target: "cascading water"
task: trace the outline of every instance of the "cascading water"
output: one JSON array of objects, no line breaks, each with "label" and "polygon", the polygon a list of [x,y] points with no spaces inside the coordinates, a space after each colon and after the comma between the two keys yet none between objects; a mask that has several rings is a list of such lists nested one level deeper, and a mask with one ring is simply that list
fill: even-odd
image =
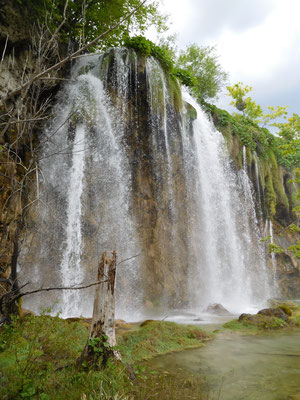
[{"label": "cascading water", "polygon": [[256,187],[257,199],[258,207],[256,208],[258,212],[258,222],[261,224],[263,221],[263,215],[261,207],[262,207],[262,196],[260,184],[259,171],[259,159],[255,151],[253,154],[254,155],[255,169],[255,179]]},{"label": "cascading water", "polygon": [[[139,58],[133,50],[112,49],[101,56],[85,57],[74,66],[70,81],[60,93],[54,119],[46,131],[42,145],[40,167],[43,172],[42,201],[31,216],[33,228],[23,249],[20,265],[28,278],[35,267],[36,284],[70,286],[94,280],[102,251],[116,250],[120,260],[130,258],[119,265],[117,277],[117,317],[135,321],[153,309],[180,308],[203,309],[210,303],[221,303],[231,311],[244,311],[251,306],[263,303],[271,294],[263,251],[260,244],[251,184],[246,169],[246,160],[242,171],[236,172],[232,167],[223,136],[215,128],[196,102],[186,93],[182,101],[179,84],[167,75],[156,60]],[[88,292],[63,291],[63,295],[38,300],[51,302],[58,297],[60,302],[56,309],[62,309],[64,316],[91,314],[93,293],[93,289]],[[27,306],[36,310],[35,299],[27,302]]]},{"label": "cascading water", "polygon": [[[67,215],[66,238],[66,244],[61,263],[61,273],[63,286],[67,287],[81,283],[84,276],[84,272],[80,265],[82,248],[81,220],[82,212],[82,205],[81,198],[83,190],[84,163],[85,159],[84,143],[85,135],[85,129],[83,125],[77,125],[74,140],[71,158],[72,165],[69,178],[69,185],[67,197]],[[64,314],[68,315],[72,313],[76,314],[80,314],[79,301],[80,303],[80,295],[78,291],[63,291],[63,302],[65,306]]]},{"label": "cascading water", "polygon": [[[111,105],[110,100],[97,71],[92,71],[98,66],[101,71],[102,58],[97,55],[77,64],[73,70],[71,83],[62,90],[55,112],[56,117],[45,134],[40,165],[43,173],[42,201],[36,211],[40,214],[30,241],[25,252],[23,263],[28,267],[32,264],[36,266],[36,282],[48,286],[77,286],[85,282],[95,282],[97,266],[103,251],[116,250],[123,260],[140,254],[130,213],[130,175],[127,162],[122,149],[123,121]],[[139,295],[132,288],[140,285],[137,265],[132,259],[120,264],[118,282],[119,288],[117,292],[123,294],[117,298],[118,310],[125,316],[131,316],[134,310],[141,309]],[[91,315],[93,290],[83,292],[66,290],[53,297],[38,301],[40,303],[47,301],[52,305],[57,300],[54,310],[62,310],[62,316]],[[34,298],[28,305],[37,310],[37,302]],[[31,280],[30,272],[27,268],[28,276]],[[123,296],[127,291],[131,296]]]},{"label": "cascading water", "polygon": [[[277,264],[276,257],[274,252],[271,252],[272,275],[272,284],[273,294],[272,292],[273,297],[276,297],[278,293],[277,294],[278,290],[277,269]],[[269,242],[270,244],[274,244],[273,224],[271,220],[267,218],[265,225],[264,231],[264,235],[265,237],[269,237]]]},{"label": "cascading water", "polygon": [[246,170],[246,156],[244,151],[244,168],[237,173],[232,169],[223,136],[214,127],[202,110],[191,98],[187,98],[188,102],[193,104],[197,111],[197,118],[194,124],[194,136],[199,183],[197,185],[196,199],[198,212],[197,223],[194,223],[193,242],[197,252],[196,263],[191,291],[195,294],[195,301],[198,306],[213,303],[220,303],[232,311],[238,312],[252,306],[261,304],[269,297],[270,292],[263,250],[259,243],[259,236],[250,182]]}]

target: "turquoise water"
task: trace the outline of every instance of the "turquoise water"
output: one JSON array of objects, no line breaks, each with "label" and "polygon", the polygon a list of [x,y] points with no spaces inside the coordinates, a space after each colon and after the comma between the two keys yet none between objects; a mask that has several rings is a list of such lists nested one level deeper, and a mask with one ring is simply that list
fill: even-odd
[{"label": "turquoise water", "polygon": [[[181,370],[196,376],[201,376],[207,382],[203,386],[209,399],[232,400],[300,400],[300,329],[286,331],[267,334],[263,336],[243,336],[232,333],[221,333],[204,347],[171,354],[154,359],[149,362],[152,368],[167,370],[171,372],[177,372]],[[178,400],[185,400],[180,397],[178,393]]]}]

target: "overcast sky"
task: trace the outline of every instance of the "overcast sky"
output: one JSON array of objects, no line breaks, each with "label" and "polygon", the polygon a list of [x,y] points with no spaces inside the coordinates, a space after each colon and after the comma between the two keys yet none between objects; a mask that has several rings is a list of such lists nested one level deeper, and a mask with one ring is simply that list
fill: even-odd
[{"label": "overcast sky", "polygon": [[[295,112],[300,114],[300,0],[164,0],[164,10],[169,14],[172,25],[170,32],[177,32],[178,45],[179,49],[184,49],[188,44],[195,43],[201,46],[215,45],[219,56],[219,60],[225,71],[229,73],[229,84],[240,82],[253,86],[253,90],[249,95],[264,108],[268,105],[289,105],[289,113]],[[229,100],[228,96],[220,98],[219,105],[228,108],[226,104]]]}]

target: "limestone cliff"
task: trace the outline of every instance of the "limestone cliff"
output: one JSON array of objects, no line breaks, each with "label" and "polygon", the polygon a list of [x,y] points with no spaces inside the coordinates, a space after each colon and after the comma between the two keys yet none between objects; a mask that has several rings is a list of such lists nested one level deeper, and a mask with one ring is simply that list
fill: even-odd
[{"label": "limestone cliff", "polygon": [[16,273],[20,239],[23,231],[27,212],[31,203],[37,201],[32,188],[36,187],[37,165],[37,155],[40,133],[44,124],[51,115],[51,104],[59,86],[57,78],[63,75],[52,74],[50,79],[35,82],[29,87],[20,88],[36,74],[53,63],[59,52],[63,54],[65,46],[48,46],[47,36],[45,28],[41,39],[42,28],[32,23],[32,19],[26,7],[22,7],[18,1],[0,0],[0,46],[1,50],[0,75],[0,161],[1,165],[0,182],[0,226],[1,230],[0,245],[0,276],[3,287],[0,287],[0,293],[12,285],[17,291]]},{"label": "limestone cliff", "polygon": [[[132,167],[130,181],[132,185],[130,212],[134,217],[142,253],[142,273],[145,289],[144,297],[149,306],[158,305],[162,298],[168,298],[168,306],[181,307],[188,304],[188,286],[186,278],[189,266],[195,261],[191,255],[191,239],[188,227],[195,215],[189,214],[188,197],[193,190],[193,183],[187,181],[183,153],[183,139],[178,133],[184,129],[192,136],[192,121],[196,117],[194,108],[182,100],[179,83],[173,76],[161,72],[156,61],[146,73],[146,58],[138,56],[131,50],[120,56],[130,61],[126,66],[126,89],[120,98],[121,79],[116,68],[116,52],[110,49],[101,60],[101,74],[105,76],[105,88],[109,94],[111,103],[124,117],[123,129],[125,133],[122,143],[125,147],[129,163]],[[215,124],[225,137],[234,168],[239,171],[246,160],[248,174],[252,181],[260,227],[263,232],[268,221],[272,221],[274,232],[274,242],[285,249],[299,240],[299,235],[286,233],[285,228],[292,223],[298,223],[296,215],[291,211],[296,204],[296,187],[288,181],[293,177],[293,173],[278,165],[275,155],[268,143],[262,141],[259,127],[233,120],[229,114],[204,103]],[[39,136],[50,114],[44,115],[39,123],[9,125],[0,139],[1,152],[0,201],[1,244],[0,277],[3,281],[11,277],[11,265],[16,270],[20,241],[30,241],[32,230],[38,219],[29,206],[35,203],[38,171],[36,157],[39,152]],[[31,26],[24,23],[27,19],[6,1],[2,0],[0,11],[0,42],[4,50],[2,58],[0,76],[0,98],[5,98],[8,92],[16,90],[24,80],[24,76],[30,76],[36,69],[35,35]],[[299,261],[288,251],[276,255],[277,268],[276,277],[283,297],[295,297],[300,295],[300,268]],[[90,250],[98,244],[91,242],[100,222],[95,216],[94,206],[98,200],[95,188],[95,174],[92,170],[87,182],[92,182],[85,194],[90,196],[87,202],[91,211],[87,212],[83,228],[83,243],[85,254],[82,262],[92,278],[93,254]],[[46,99],[51,107],[59,86],[53,77],[49,82],[41,87],[35,86],[36,93],[27,93],[21,109],[31,110],[33,97],[39,108]],[[83,121],[87,124],[90,136],[95,135],[93,104],[90,100],[91,109],[82,108],[79,113],[73,110],[68,118],[68,142],[73,143],[76,126]],[[1,109],[1,124],[6,124],[17,103],[13,96]],[[39,252],[29,256],[29,264],[39,264]],[[105,214],[107,205],[101,204],[95,207],[99,213]],[[254,147],[249,139],[249,130],[256,141]],[[33,241],[30,250],[37,249],[40,244]],[[274,268],[274,261],[269,257],[269,269]],[[164,128],[164,120],[168,120],[168,134]],[[45,263],[51,269],[51,260],[46,258]],[[61,230],[55,240],[62,241]],[[153,83],[149,83],[149,73],[152,73]],[[270,228],[264,232],[267,237],[270,233]],[[67,49],[63,46],[59,51],[63,52]],[[63,74],[55,77],[63,79]],[[242,153],[245,144],[246,154]],[[24,228],[24,221],[29,224]],[[88,64],[82,74],[88,69]],[[59,251],[53,257],[59,256]]]}]

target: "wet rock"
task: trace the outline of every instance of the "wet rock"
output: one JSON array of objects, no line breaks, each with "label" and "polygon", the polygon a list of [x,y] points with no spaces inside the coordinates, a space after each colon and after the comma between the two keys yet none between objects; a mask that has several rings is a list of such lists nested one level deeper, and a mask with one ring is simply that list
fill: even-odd
[{"label": "wet rock", "polygon": [[[277,316],[272,315],[256,314],[255,315],[242,313],[237,321],[247,327],[255,327],[259,329],[275,329],[282,328],[288,326],[288,325],[284,319]],[[265,310],[260,310],[263,311]]]},{"label": "wet rock", "polygon": [[224,308],[221,304],[217,303],[212,303],[214,304],[210,304],[205,311],[206,312],[222,316],[228,316],[232,315],[228,310]]},{"label": "wet rock", "polygon": [[255,320],[255,316],[251,314],[243,313],[239,316],[239,317],[238,321],[241,322],[246,320],[247,321],[253,321]]},{"label": "wet rock", "polygon": [[203,319],[201,318],[197,318],[193,319],[193,321],[203,321]]},{"label": "wet rock", "polygon": [[279,308],[265,308],[267,309],[260,310],[257,314],[266,316],[280,318],[286,321],[288,320],[288,316],[284,311],[283,309]]}]

